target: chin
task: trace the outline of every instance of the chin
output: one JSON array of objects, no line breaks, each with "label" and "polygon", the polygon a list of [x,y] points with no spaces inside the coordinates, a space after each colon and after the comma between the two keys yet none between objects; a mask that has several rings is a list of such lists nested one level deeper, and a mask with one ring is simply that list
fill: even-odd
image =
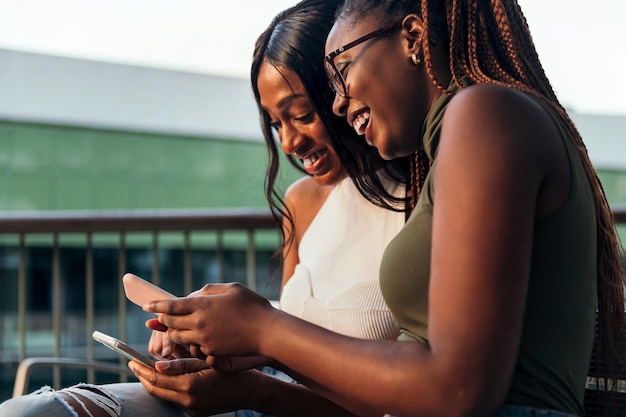
[{"label": "chin", "polygon": [[323,175],[315,176],[313,177],[317,185],[322,186],[326,186],[333,185],[339,182],[339,178],[338,177],[334,175],[325,174]]},{"label": "chin", "polygon": [[390,154],[389,150],[385,149],[382,149],[376,146],[375,146],[378,152],[382,159],[387,160],[391,160],[397,157],[396,155]]},{"label": "chin", "polygon": [[317,175],[313,177],[316,183],[321,186],[331,186],[336,184],[343,180],[348,174],[344,171],[331,170],[331,171],[325,173],[320,175]]},{"label": "chin", "polygon": [[392,160],[396,158],[408,156],[415,152],[418,149],[408,149],[400,148],[396,146],[391,147],[383,148],[377,147],[377,150],[382,159],[387,160]]},{"label": "chin", "polygon": [[383,160],[392,160],[396,158],[398,156],[389,155],[382,153],[379,150],[379,154]]}]

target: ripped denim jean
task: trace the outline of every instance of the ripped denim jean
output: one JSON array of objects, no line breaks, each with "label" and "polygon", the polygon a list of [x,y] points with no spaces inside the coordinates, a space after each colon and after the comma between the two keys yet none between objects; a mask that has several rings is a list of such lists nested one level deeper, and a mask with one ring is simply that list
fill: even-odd
[{"label": "ripped denim jean", "polygon": [[[115,384],[103,385],[80,384],[58,391],[46,386],[30,394],[8,400],[0,404],[0,417],[101,417],[161,416],[176,417],[187,417],[186,413],[169,403],[158,399],[152,396],[138,383],[119,383]],[[74,407],[67,401],[68,396]]]}]

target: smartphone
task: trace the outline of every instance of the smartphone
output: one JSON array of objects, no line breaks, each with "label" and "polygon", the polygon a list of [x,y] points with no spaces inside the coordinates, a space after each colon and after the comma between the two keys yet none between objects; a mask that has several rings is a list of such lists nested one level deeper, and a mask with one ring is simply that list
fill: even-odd
[{"label": "smartphone", "polygon": [[131,273],[126,273],[122,278],[125,294],[128,299],[139,306],[142,306],[151,301],[156,301],[171,298],[176,298],[176,296],[149,282]]},{"label": "smartphone", "polygon": [[111,336],[105,334],[95,330],[92,334],[92,338],[124,356],[125,357],[130,360],[135,360],[145,365],[154,369],[155,367],[155,361],[129,346],[120,340]]}]

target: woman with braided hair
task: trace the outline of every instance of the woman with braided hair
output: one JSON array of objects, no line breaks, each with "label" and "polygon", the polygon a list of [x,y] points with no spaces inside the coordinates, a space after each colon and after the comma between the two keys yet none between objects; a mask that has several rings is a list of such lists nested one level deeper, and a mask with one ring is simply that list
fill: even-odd
[{"label": "woman with braided hair", "polygon": [[[208,286],[192,302],[160,301],[145,306],[146,310],[159,313],[173,341],[200,346],[217,368],[229,370],[223,357],[266,355],[293,371],[312,389],[359,415],[435,416],[582,416],[584,387],[594,338],[595,315],[598,311],[597,350],[602,376],[613,382],[625,360],[615,347],[625,339],[624,276],[619,260],[621,250],[605,196],[580,136],[553,91],[543,71],[523,15],[515,0],[346,0],[326,41],[326,70],[336,94],[332,109],[387,160],[416,154],[420,194],[410,219],[387,247],[380,270],[381,290],[401,330],[399,341],[365,341],[339,335],[283,314],[240,285]],[[341,154],[341,141],[334,146]]]}]

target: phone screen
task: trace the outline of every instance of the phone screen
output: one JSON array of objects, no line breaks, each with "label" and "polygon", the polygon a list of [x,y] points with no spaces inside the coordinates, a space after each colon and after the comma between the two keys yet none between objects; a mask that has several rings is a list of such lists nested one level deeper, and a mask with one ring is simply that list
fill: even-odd
[{"label": "phone screen", "polygon": [[101,343],[130,360],[135,360],[149,367],[154,368],[156,363],[153,360],[129,346],[120,340],[111,336],[105,334],[95,330],[92,335],[93,339]]}]

